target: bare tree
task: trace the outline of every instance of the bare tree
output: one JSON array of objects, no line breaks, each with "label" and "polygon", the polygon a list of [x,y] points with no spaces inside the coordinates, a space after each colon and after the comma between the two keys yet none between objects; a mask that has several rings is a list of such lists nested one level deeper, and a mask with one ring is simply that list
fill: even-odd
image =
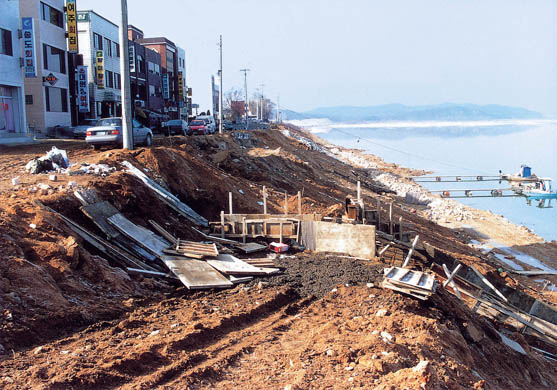
[{"label": "bare tree", "polygon": [[243,116],[245,111],[244,104],[244,96],[242,90],[237,88],[233,88],[224,94],[223,105],[224,105],[223,112],[226,119],[236,122],[235,121]]}]

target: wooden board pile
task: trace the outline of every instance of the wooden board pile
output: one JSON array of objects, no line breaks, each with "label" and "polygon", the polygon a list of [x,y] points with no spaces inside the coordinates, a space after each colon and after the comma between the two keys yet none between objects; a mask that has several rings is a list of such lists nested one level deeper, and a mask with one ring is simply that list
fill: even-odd
[{"label": "wooden board pile", "polygon": [[[250,281],[255,276],[267,276],[280,272],[270,260],[256,264],[250,264],[232,255],[234,251],[224,245],[231,246],[239,251],[248,252],[265,249],[265,246],[255,244],[243,248],[245,244],[206,235],[200,232],[209,242],[195,242],[178,239],[154,221],[148,221],[157,233],[145,227],[135,224],[124,216],[109,202],[99,200],[96,194],[88,194],[77,192],[75,194],[82,204],[81,210],[94,224],[105,237],[102,237],[88,230],[61,214],[39,203],[39,205],[63,219],[70,228],[85,241],[132,274],[139,274],[149,277],[162,277],[180,280],[188,289],[221,288],[231,287],[235,284]],[[185,210],[181,205],[176,207]],[[218,247],[225,253],[220,253]],[[189,220],[195,219],[190,216]]]},{"label": "wooden board pile", "polygon": [[421,300],[426,300],[435,292],[436,286],[435,278],[432,274],[428,274],[420,271],[412,270],[405,268],[393,267],[383,269],[385,277],[382,283],[382,287],[391,289],[412,296]]}]

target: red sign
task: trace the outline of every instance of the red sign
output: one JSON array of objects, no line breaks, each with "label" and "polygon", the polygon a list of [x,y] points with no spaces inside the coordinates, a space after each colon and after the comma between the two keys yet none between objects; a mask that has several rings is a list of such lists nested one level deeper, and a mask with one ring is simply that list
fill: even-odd
[{"label": "red sign", "polygon": [[58,80],[56,76],[51,73],[49,75],[43,78],[44,81],[49,83],[52,87],[53,86],[57,83]]}]

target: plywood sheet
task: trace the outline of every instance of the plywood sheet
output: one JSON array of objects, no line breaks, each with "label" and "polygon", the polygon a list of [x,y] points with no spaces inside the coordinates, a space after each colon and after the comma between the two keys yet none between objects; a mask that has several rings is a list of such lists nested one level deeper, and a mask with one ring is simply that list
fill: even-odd
[{"label": "plywood sheet", "polygon": [[159,256],[163,255],[163,250],[169,247],[170,243],[155,234],[151,231],[140,226],[136,225],[120,214],[116,214],[109,218],[108,217],[108,222],[119,231],[127,237],[135,241],[139,245],[155,255]]},{"label": "plywood sheet", "polygon": [[233,286],[233,283],[220,273],[204,261],[193,259],[187,259],[183,257],[165,255],[160,257],[164,263],[180,280],[188,289],[228,288]]},{"label": "plywood sheet", "polygon": [[238,249],[239,249],[245,253],[252,253],[262,251],[267,249],[267,246],[262,245],[257,243],[245,243],[247,244],[237,245]]},{"label": "plywood sheet", "polygon": [[97,203],[91,204],[80,208],[85,215],[90,218],[95,225],[110,239],[112,239],[120,235],[119,231],[107,222],[107,219],[120,212],[108,201],[104,201]]},{"label": "plywood sheet", "polygon": [[221,254],[214,259],[207,260],[207,263],[219,271],[225,274],[230,275],[268,275],[269,273],[268,269],[264,269],[257,267],[251,265],[231,255],[225,254]]}]

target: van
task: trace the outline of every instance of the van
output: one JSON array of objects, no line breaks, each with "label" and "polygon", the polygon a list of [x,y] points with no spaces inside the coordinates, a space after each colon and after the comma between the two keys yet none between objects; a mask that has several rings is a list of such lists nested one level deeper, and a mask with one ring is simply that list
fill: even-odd
[{"label": "van", "polygon": [[214,134],[216,131],[216,123],[214,117],[211,115],[201,115],[196,117],[196,120],[203,120],[206,124],[207,129],[209,134]]}]

